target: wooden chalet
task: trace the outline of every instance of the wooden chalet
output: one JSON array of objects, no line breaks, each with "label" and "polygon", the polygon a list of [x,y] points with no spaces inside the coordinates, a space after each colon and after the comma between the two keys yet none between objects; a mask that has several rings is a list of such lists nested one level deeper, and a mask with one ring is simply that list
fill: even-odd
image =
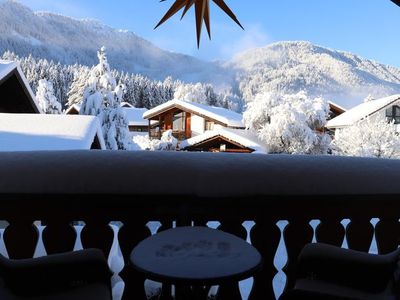
[{"label": "wooden chalet", "polygon": [[147,120],[143,118],[143,114],[147,112],[147,108],[136,108],[132,106],[130,107],[122,106],[124,110],[128,123],[129,131],[132,132],[148,132],[149,130],[149,125]]},{"label": "wooden chalet", "polygon": [[9,61],[0,60],[0,113],[42,113],[36,101],[35,96],[31,89],[27,80],[19,66],[18,63]]},{"label": "wooden chalet", "polygon": [[74,104],[72,105],[65,110],[65,114],[70,115],[78,115],[80,114],[80,110],[81,106],[78,104]]},{"label": "wooden chalet", "polygon": [[329,119],[332,119],[346,112],[346,109],[339,105],[333,102],[330,101],[328,102],[330,111],[329,115]]},{"label": "wooden chalet", "polygon": [[185,151],[206,152],[215,152],[238,153],[267,153],[266,149],[262,146],[262,143],[258,140],[257,136],[248,130],[244,129],[234,129],[218,126],[214,130],[205,132],[205,133],[181,142],[180,149]]},{"label": "wooden chalet", "polygon": [[373,118],[386,118],[390,122],[394,122],[394,124],[400,124],[400,94],[398,94],[362,103],[356,106],[342,114],[328,121],[326,128],[334,132],[337,129],[345,128],[353,125],[360,121],[364,120],[368,117]]},{"label": "wooden chalet", "polygon": [[149,132],[150,138],[160,138],[163,132],[171,129],[174,137],[181,141],[200,135],[208,131],[214,130],[215,125],[227,128],[238,129],[246,129],[242,121],[242,115],[226,109],[218,107],[213,107],[197,103],[183,101],[181,100],[171,100],[148,111],[143,114],[143,118],[148,120]]},{"label": "wooden chalet", "polygon": [[133,108],[135,107],[131,104],[127,102],[121,102],[121,105],[120,106],[124,108]]}]

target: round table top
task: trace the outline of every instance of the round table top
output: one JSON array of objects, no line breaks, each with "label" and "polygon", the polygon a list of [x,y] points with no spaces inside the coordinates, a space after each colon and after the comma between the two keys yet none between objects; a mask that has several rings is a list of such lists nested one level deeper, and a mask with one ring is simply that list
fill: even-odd
[{"label": "round table top", "polygon": [[225,281],[234,280],[241,280],[252,276],[261,266],[262,258],[259,252],[252,246],[243,240],[233,235],[217,230],[206,227],[178,227],[161,232],[146,239],[137,245],[131,254],[130,259],[134,267],[147,275],[149,279],[158,280],[162,282],[175,283],[190,283],[217,284]]}]

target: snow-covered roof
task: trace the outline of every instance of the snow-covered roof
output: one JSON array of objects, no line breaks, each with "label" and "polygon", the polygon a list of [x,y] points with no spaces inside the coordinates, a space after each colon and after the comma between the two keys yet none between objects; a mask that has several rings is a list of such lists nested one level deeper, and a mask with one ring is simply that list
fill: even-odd
[{"label": "snow-covered roof", "polygon": [[344,112],[348,111],[347,110],[347,109],[340,105],[334,102],[330,101],[328,101],[328,104],[331,106],[338,108],[338,109],[343,111]]},{"label": "snow-covered roof", "polygon": [[105,145],[101,129],[100,123],[97,117],[76,115],[56,115],[34,114],[0,114],[0,151],[25,151],[48,150],[83,150],[90,149],[93,142],[97,135],[101,148],[105,150]]},{"label": "snow-covered roof", "polygon": [[262,144],[259,140],[256,135],[249,130],[241,129],[235,129],[220,127],[206,132],[202,134],[183,141],[181,142],[180,147],[182,149],[201,143],[212,138],[220,136],[226,139],[239,144],[247,148],[254,150],[253,154],[254,153],[267,153],[266,148],[261,145]]},{"label": "snow-covered roof", "polygon": [[143,116],[146,119],[148,119],[170,109],[174,107],[178,107],[182,109],[187,110],[196,114],[204,116],[222,123],[229,127],[246,128],[242,121],[243,117],[242,115],[233,111],[224,108],[218,107],[209,106],[197,103],[184,101],[180,100],[174,99],[147,111]]},{"label": "snow-covered roof", "polygon": [[365,102],[357,106],[334,118],[327,123],[326,128],[338,128],[350,126],[366,117],[367,117],[395,102],[400,100],[400,94],[399,94],[371,101]]},{"label": "snow-covered roof", "polygon": [[133,108],[135,107],[128,108],[124,107],[123,109],[125,113],[128,120],[129,126],[148,126],[148,120],[147,120],[143,118],[143,114],[148,111],[146,108]]},{"label": "snow-covered roof", "polygon": [[134,106],[131,104],[127,102],[121,102],[120,106],[123,107],[129,108],[133,108]]},{"label": "snow-covered roof", "polygon": [[6,77],[9,74],[15,70],[17,71],[19,75],[22,80],[25,87],[31,99],[32,103],[36,108],[39,113],[42,113],[42,111],[31,88],[29,83],[22,71],[18,63],[13,61],[1,60],[0,61],[0,81]]},{"label": "snow-covered roof", "polygon": [[10,61],[0,60],[0,80],[1,80],[5,77],[15,69],[17,68],[18,64],[15,62]]},{"label": "snow-covered roof", "polygon": [[68,109],[65,110],[65,114],[71,114],[71,112],[72,110],[76,110],[79,114],[81,107],[81,105],[79,104],[74,104],[70,106],[69,105]]}]

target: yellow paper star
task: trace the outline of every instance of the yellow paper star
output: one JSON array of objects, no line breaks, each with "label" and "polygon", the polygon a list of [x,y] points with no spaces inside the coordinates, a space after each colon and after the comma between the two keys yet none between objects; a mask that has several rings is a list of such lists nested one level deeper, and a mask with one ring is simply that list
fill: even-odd
[{"label": "yellow paper star", "polygon": [[[183,11],[181,19],[183,18],[190,8],[194,5],[195,6],[196,22],[197,42],[198,48],[200,45],[200,40],[203,23],[205,23],[209,38],[211,39],[210,13],[209,5],[211,1],[212,1],[218,6],[236,23],[243,29],[244,29],[235,15],[227,5],[224,0],[179,0],[175,0],[175,2],[156,26],[155,29],[158,27],[182,9]],[[163,2],[167,0],[162,0],[159,2]]]}]

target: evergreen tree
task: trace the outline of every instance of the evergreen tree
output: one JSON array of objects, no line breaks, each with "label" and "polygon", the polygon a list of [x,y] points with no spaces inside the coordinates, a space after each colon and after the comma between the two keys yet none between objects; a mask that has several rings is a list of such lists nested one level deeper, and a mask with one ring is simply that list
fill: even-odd
[{"label": "evergreen tree", "polygon": [[128,122],[123,110],[120,106],[124,91],[124,88],[122,84],[117,85],[114,77],[111,72],[107,59],[105,46],[98,52],[99,64],[91,70],[84,94],[82,105],[80,112],[82,114],[97,115],[101,120],[104,137],[107,149],[114,150],[127,150],[129,146],[129,139]]},{"label": "evergreen tree", "polygon": [[45,79],[43,79],[39,81],[36,97],[39,105],[43,112],[47,114],[61,114],[61,104],[54,95],[54,93],[53,84]]},{"label": "evergreen tree", "polygon": [[68,93],[68,104],[67,102],[68,107],[69,107],[75,104],[80,104],[82,101],[84,97],[84,92],[87,86],[87,83],[89,79],[90,73],[90,71],[86,68],[81,68],[77,67],[77,71],[76,69],[74,76],[74,79],[71,85],[70,91]]}]

